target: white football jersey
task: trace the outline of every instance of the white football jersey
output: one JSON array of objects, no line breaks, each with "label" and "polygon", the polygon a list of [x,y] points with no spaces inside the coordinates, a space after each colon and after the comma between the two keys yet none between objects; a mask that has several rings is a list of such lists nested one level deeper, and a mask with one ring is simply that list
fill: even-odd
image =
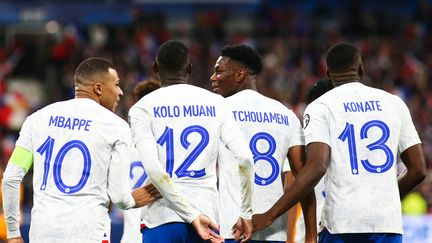
[{"label": "white football jersey", "polygon": [[128,167],[130,159],[130,151],[131,139],[130,130],[126,122],[110,111],[92,100],[84,98],[80,98],[51,104],[29,116],[24,123],[17,141],[16,145],[25,148],[33,153],[34,172],[33,177],[34,193],[31,219],[30,238],[33,242],[36,238],[42,242],[100,242],[109,235],[110,225],[110,219],[108,213],[108,205],[110,200],[121,208],[129,208],[135,205],[128,186]]},{"label": "white football jersey", "polygon": [[[232,114],[239,125],[248,143],[254,158],[254,169],[255,173],[254,194],[252,202],[254,213],[262,213],[268,210],[283,194],[282,173],[287,166],[287,154],[290,147],[297,145],[304,145],[303,132],[299,121],[295,114],[280,102],[266,97],[255,91],[247,89],[226,98],[232,109]],[[236,161],[230,152],[225,149],[221,149],[219,159],[220,172],[219,181],[221,216],[221,235],[226,238],[233,238],[231,228],[237,220],[239,208],[238,181]],[[254,234],[252,240],[280,241],[286,241],[286,227],[287,217],[285,213],[275,220],[271,226]]]},{"label": "white football jersey", "polygon": [[[129,113],[132,119],[139,114],[145,113],[148,122],[147,126],[158,145],[158,154],[161,165],[168,173],[184,198],[196,209],[207,216],[214,222],[218,223],[218,198],[216,170],[216,161],[219,147],[219,141],[223,141],[225,145],[237,139],[243,139],[241,132],[233,119],[224,99],[220,96],[201,88],[185,84],[179,84],[161,88],[145,96],[132,107]],[[170,222],[184,222],[169,205],[167,199],[163,198],[144,207],[142,217],[146,226],[152,228]]]},{"label": "white football jersey", "polygon": [[[141,217],[142,208],[132,208],[132,209],[124,210],[124,215],[123,233],[121,243],[127,243],[142,242],[142,235],[140,231]],[[149,184],[148,176],[144,168],[143,164],[140,160],[137,152],[135,147],[132,147],[132,161],[130,164],[129,172],[130,186],[131,189],[134,190],[146,185]]]},{"label": "white football jersey", "polygon": [[306,143],[321,142],[328,144],[331,149],[330,162],[327,170],[326,197],[322,214],[321,226],[327,228],[330,233],[402,233],[401,207],[397,179],[396,165],[398,156],[406,149],[416,144],[421,143],[410,116],[408,108],[400,98],[384,91],[366,86],[358,82],[354,82],[339,86],[329,91],[310,104],[305,110],[304,121],[304,127]]}]

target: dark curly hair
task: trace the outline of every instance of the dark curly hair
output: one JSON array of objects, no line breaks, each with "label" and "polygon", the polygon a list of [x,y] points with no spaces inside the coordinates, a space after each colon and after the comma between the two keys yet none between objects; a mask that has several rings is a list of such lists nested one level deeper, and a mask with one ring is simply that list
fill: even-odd
[{"label": "dark curly hair", "polygon": [[225,45],[221,50],[221,56],[225,56],[230,58],[231,59],[240,63],[253,72],[253,74],[258,75],[262,70],[263,66],[261,58],[259,54],[252,48],[248,46],[244,45]]}]

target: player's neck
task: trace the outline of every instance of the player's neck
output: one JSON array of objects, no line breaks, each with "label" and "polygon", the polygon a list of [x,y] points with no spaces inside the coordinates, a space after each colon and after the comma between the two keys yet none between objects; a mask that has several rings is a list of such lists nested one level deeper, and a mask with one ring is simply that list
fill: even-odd
[{"label": "player's neck", "polygon": [[94,100],[99,103],[100,103],[98,97],[94,94],[93,94],[88,91],[84,89],[76,89],[75,92],[75,98],[86,98]]},{"label": "player's neck", "polygon": [[254,79],[252,80],[248,80],[247,82],[243,82],[239,88],[238,91],[239,92],[241,91],[251,89],[249,90],[259,91],[257,90],[256,81]]},{"label": "player's neck", "polygon": [[161,78],[161,86],[164,87],[177,84],[186,84],[188,79],[187,77],[170,77],[166,78]]},{"label": "player's neck", "polygon": [[358,73],[357,71],[347,71],[349,72],[335,73],[329,73],[334,86],[339,86],[347,83],[356,82],[360,82],[361,78]]}]

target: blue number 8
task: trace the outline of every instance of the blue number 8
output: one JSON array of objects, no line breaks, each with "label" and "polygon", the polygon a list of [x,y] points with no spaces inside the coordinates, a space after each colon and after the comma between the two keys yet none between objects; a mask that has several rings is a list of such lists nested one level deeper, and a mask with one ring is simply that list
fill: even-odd
[{"label": "blue number 8", "polygon": [[[54,161],[53,175],[55,184],[60,191],[67,194],[72,194],[77,192],[81,190],[85,185],[88,180],[90,174],[91,166],[91,160],[90,153],[86,145],[81,141],[77,140],[73,140],[68,142],[63,146],[60,149]],[[77,184],[73,186],[69,186],[64,183],[61,177],[61,169],[64,158],[69,150],[74,148],[79,149],[83,155],[84,162],[84,166],[81,177]],[[55,140],[49,136],[45,141],[37,150],[41,155],[46,154],[44,165],[44,174],[42,184],[39,190],[45,190],[49,171],[49,165],[52,157]]]},{"label": "blue number 8", "polygon": [[[264,132],[261,132],[256,134],[251,138],[249,146],[254,158],[254,163],[260,160],[264,160],[268,162],[271,166],[271,175],[266,178],[260,177],[256,172],[254,180],[256,184],[261,186],[268,185],[274,182],[278,177],[280,169],[277,160],[272,156],[276,150],[276,142],[274,138],[269,134]],[[268,150],[264,152],[258,151],[257,146],[257,142],[260,140],[264,140],[268,142],[269,146]]]}]

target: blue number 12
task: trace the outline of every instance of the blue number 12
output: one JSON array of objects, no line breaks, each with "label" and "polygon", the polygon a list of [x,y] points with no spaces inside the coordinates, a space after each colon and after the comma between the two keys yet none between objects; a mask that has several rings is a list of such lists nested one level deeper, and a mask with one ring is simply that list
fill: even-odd
[{"label": "blue number 12", "polygon": [[[209,134],[207,130],[201,126],[195,125],[187,127],[183,130],[180,136],[180,141],[182,145],[185,149],[189,149],[190,143],[187,139],[191,133],[197,133],[201,135],[201,139],[197,145],[178,168],[175,172],[178,178],[186,177],[197,178],[202,177],[206,175],[205,169],[197,170],[187,170],[209,143]],[[174,165],[174,142],[173,129],[166,126],[166,128],[161,136],[157,141],[160,146],[166,145],[166,171],[172,178],[172,174]]]},{"label": "blue number 12", "polygon": [[[366,170],[372,173],[383,173],[389,170],[392,166],[394,162],[394,157],[392,152],[390,148],[385,144],[389,138],[390,132],[389,128],[384,122],[377,120],[373,120],[366,123],[361,127],[360,132],[360,138],[363,139],[368,138],[367,133],[370,128],[375,127],[379,128],[382,132],[382,136],[377,141],[370,144],[366,146],[370,151],[377,150],[381,150],[385,153],[386,157],[386,161],[381,165],[374,165],[370,163],[368,159],[361,160],[361,163]],[[356,144],[354,130],[354,125],[347,122],[345,127],[341,134],[339,135],[338,139],[344,142],[347,141],[348,145],[349,152],[350,158],[351,172],[354,176],[358,174],[358,162]]]}]

